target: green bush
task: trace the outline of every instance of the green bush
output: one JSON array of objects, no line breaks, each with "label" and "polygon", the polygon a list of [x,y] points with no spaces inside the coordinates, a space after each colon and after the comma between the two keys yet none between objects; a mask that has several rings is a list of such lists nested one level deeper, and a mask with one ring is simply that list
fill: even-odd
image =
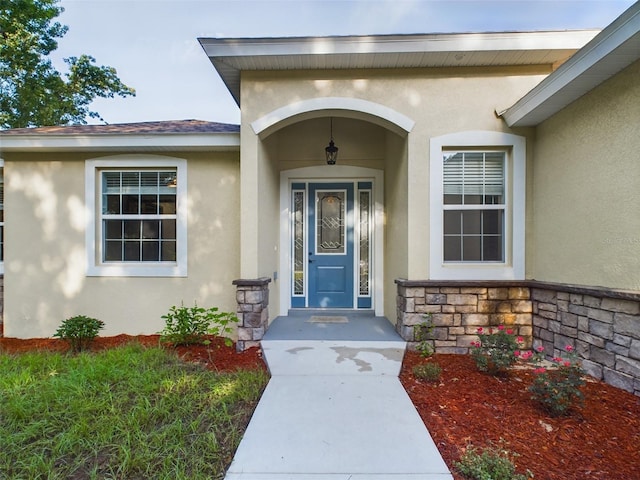
[{"label": "green bush", "polygon": [[414,340],[417,342],[416,349],[420,353],[423,358],[430,357],[434,352],[433,340],[432,335],[434,327],[431,314],[426,314],[425,317],[426,320],[422,323],[414,326]]},{"label": "green bush", "polygon": [[[470,480],[527,480],[527,476],[516,473],[514,464],[510,458],[510,454],[505,450],[492,447],[479,451],[476,447],[470,446],[455,465],[459,472]],[[532,474],[528,472],[531,478]]]},{"label": "green bush", "polygon": [[[573,406],[581,404],[584,398],[580,388],[585,384],[583,368],[571,345],[567,345],[565,349],[566,353],[564,358],[560,356],[552,358],[553,368],[548,368],[540,366],[534,370],[535,379],[529,389],[533,399],[537,403],[553,417],[567,415]],[[544,349],[540,346],[536,351],[534,362],[541,364]]]},{"label": "green bush", "polygon": [[421,364],[413,367],[413,373],[415,377],[419,380],[434,382],[438,381],[442,373],[442,369],[438,363],[432,362]]},{"label": "green bush", "polygon": [[517,360],[516,353],[523,342],[522,338],[516,336],[512,330],[500,325],[495,331],[492,327],[486,330],[481,327],[476,330],[480,341],[471,343],[471,355],[474,360],[479,371],[486,372],[492,375],[503,375]]},{"label": "green bush", "polygon": [[[165,327],[161,334],[161,340],[165,342],[169,342],[175,345],[186,345],[206,342],[206,335],[224,336],[232,333],[231,323],[237,321],[236,315],[228,312],[219,312],[217,307],[207,308],[200,307],[196,304],[192,307],[185,307],[183,303],[180,307],[174,306],[171,307],[168,314],[161,316],[165,321]],[[227,338],[225,341],[229,346],[232,342]]]},{"label": "green bush", "polygon": [[100,330],[104,327],[104,322],[83,315],[79,315],[64,320],[53,336],[66,341],[70,344],[72,351],[75,353],[88,349]]}]

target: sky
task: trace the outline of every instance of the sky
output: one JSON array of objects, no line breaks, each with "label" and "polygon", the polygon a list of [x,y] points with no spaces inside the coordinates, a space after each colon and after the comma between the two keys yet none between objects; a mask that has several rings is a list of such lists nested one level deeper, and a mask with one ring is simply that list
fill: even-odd
[{"label": "sky", "polygon": [[197,41],[197,37],[267,37],[480,32],[589,29],[605,27],[633,4],[635,0],[299,0],[61,0],[59,4],[66,10],[56,20],[70,28],[52,56],[53,64],[62,72],[66,71],[63,58],[85,54],[95,57],[97,64],[114,67],[125,84],[136,89],[136,97],[95,100],[91,107],[109,124],[150,121],[195,119],[239,124],[241,112]]}]

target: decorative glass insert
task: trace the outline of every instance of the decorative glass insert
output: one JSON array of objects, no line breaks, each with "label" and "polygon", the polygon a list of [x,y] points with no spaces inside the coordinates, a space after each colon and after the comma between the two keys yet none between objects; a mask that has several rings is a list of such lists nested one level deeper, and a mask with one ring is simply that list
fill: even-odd
[{"label": "decorative glass insert", "polygon": [[345,242],[346,197],[346,191],[316,191],[316,253],[321,254],[342,254],[346,253]]},{"label": "decorative glass insert", "polygon": [[370,293],[370,212],[371,208],[370,203],[371,191],[359,191],[359,295],[367,297]]},{"label": "decorative glass insert", "polygon": [[108,262],[176,262],[176,221],[177,205],[176,194],[177,176],[175,171],[102,171],[102,212],[103,244],[103,261]]},{"label": "decorative glass insert", "polygon": [[504,240],[505,234],[505,152],[456,152],[444,154],[443,217],[444,247],[444,262],[504,262],[505,256]]},{"label": "decorative glass insert", "polygon": [[305,216],[305,191],[293,191],[293,232],[294,236],[293,243],[293,295],[304,295],[304,272],[304,253],[305,249],[304,242]]}]

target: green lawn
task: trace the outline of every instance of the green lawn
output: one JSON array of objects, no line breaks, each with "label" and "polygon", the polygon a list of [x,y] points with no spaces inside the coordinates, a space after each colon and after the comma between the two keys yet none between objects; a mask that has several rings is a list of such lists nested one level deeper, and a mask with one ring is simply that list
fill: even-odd
[{"label": "green lawn", "polygon": [[97,353],[88,353],[75,356],[47,352],[18,355],[0,354],[0,479],[217,479],[223,477],[268,378],[262,370],[243,371],[225,374],[215,373],[179,360],[176,355],[159,348],[146,348],[134,344]]}]

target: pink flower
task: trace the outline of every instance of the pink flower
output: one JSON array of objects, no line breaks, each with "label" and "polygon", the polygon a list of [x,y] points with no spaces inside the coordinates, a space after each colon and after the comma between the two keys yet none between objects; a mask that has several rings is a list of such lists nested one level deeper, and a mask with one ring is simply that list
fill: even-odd
[{"label": "pink flower", "polygon": [[538,345],[540,346],[536,347],[536,351],[541,353],[542,352],[544,351],[544,347],[542,345]]},{"label": "pink flower", "polygon": [[551,360],[556,363],[560,363],[564,360],[560,357],[555,357]]},{"label": "pink flower", "polygon": [[571,352],[573,351],[573,347],[571,345],[567,345],[565,348],[565,349],[567,352]]},{"label": "pink flower", "polygon": [[483,332],[483,328],[481,327],[480,327],[477,329],[477,333],[480,334],[484,333]]},{"label": "pink flower", "polygon": [[520,344],[524,343],[524,341],[523,337],[519,336],[517,338],[517,343],[521,343]]},{"label": "pink flower", "polygon": [[520,357],[520,354],[521,352],[517,350],[514,352],[514,356],[519,357]]},{"label": "pink flower", "polygon": [[521,358],[524,360],[528,360],[533,356],[533,352],[529,351],[526,351],[521,354]]},{"label": "pink flower", "polygon": [[498,330],[500,331],[504,330],[505,327],[503,325],[499,325],[501,326],[498,326]]},{"label": "pink flower", "polygon": [[511,329],[507,329],[506,332],[508,335],[512,335],[513,334],[513,330]]},{"label": "pink flower", "polygon": [[563,364],[565,367],[569,367],[571,366],[571,362],[569,361],[564,361]]},{"label": "pink flower", "polygon": [[542,367],[537,367],[539,368],[534,369],[534,373],[537,374],[541,374],[546,372],[546,368]]}]

